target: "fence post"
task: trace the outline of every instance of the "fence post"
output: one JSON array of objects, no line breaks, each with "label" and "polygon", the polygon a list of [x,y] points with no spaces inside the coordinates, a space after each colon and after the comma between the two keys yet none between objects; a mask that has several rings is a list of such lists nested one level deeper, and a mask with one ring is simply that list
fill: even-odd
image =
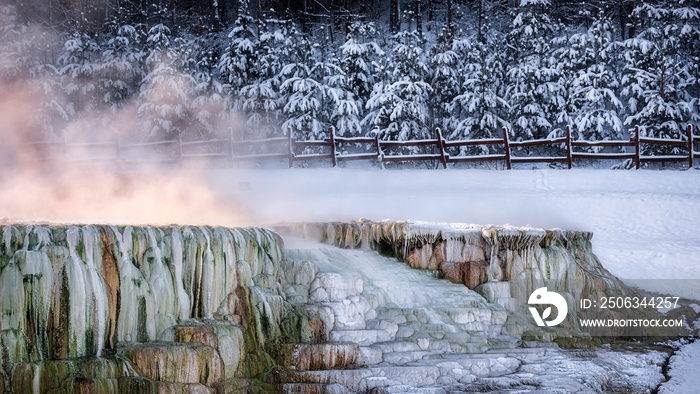
[{"label": "fence post", "polygon": [[62,142],[63,164],[64,169],[68,168],[68,148],[67,135],[65,130],[64,129]]},{"label": "fence post", "polygon": [[567,156],[568,160],[567,165],[568,163],[568,169],[571,169],[573,160],[572,154],[571,139],[570,127],[568,124],[566,127],[566,138]]},{"label": "fence post", "polygon": [[233,168],[234,156],[234,145],[233,132],[233,128],[229,129],[228,138],[228,148],[229,164],[229,168]]},{"label": "fence post", "polygon": [[178,163],[178,167],[182,169],[183,161],[182,142],[182,133],[178,132],[177,145]]},{"label": "fence post", "polygon": [[293,168],[293,158],[294,154],[293,152],[293,148],[292,127],[288,128],[288,152],[289,168]]},{"label": "fence post", "polygon": [[639,131],[639,127],[635,125],[635,135],[634,139],[635,143],[635,157],[636,169],[640,169],[640,144]]},{"label": "fence post", "polygon": [[337,166],[336,150],[335,139],[335,128],[334,126],[330,126],[330,138],[331,152],[332,166],[335,167]]},{"label": "fence post", "polygon": [[377,152],[377,161],[379,164],[381,169],[384,169],[383,158],[383,153],[381,149],[380,139],[379,132],[379,128],[375,127],[369,135],[375,138],[375,145]]},{"label": "fence post", "polygon": [[120,137],[120,133],[118,130],[115,134],[115,145],[116,161],[116,165],[118,170],[122,170],[123,168],[121,157],[121,148]]},{"label": "fence post", "polygon": [[446,169],[447,167],[447,163],[443,137],[442,137],[440,128],[438,127],[434,130],[436,130],[437,144],[441,157],[441,161],[443,165],[443,168]]},{"label": "fence post", "polygon": [[688,149],[688,168],[691,169],[693,168],[693,140],[692,125],[688,123],[687,127]]},{"label": "fence post", "polygon": [[507,169],[510,170],[511,168],[510,148],[509,143],[509,139],[508,139],[506,127],[502,128],[505,151],[505,158]]}]

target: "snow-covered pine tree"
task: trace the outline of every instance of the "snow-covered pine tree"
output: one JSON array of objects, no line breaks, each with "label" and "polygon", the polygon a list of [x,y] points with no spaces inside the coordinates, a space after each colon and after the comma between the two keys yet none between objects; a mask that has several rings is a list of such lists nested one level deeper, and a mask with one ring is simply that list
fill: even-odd
[{"label": "snow-covered pine tree", "polygon": [[273,19],[269,19],[261,23],[259,37],[260,41],[258,61],[257,67],[259,75],[263,80],[272,79],[273,84],[277,89],[281,83],[282,74],[281,70],[284,65],[291,63],[293,58],[296,54],[294,46],[299,34],[294,28],[292,22],[288,20]]},{"label": "snow-covered pine tree", "polygon": [[[616,62],[615,54],[616,50],[615,43],[612,38],[613,31],[611,19],[601,10],[595,18],[591,26],[586,32],[572,35],[569,40],[567,48],[571,55],[572,65],[571,86],[572,90],[571,97],[575,127],[571,132],[577,132],[578,139],[591,140],[613,140],[623,138],[622,123],[617,113],[622,109],[622,104],[617,97],[616,91],[619,86],[617,74],[613,66]],[[600,148],[592,148],[594,152]]]},{"label": "snow-covered pine tree", "polygon": [[287,53],[288,47],[291,43],[287,26],[287,22],[274,19],[270,19],[262,22],[259,28],[259,43],[257,47],[258,52],[256,58],[257,77],[248,84],[240,89],[239,95],[236,107],[247,116],[246,126],[243,138],[268,137],[279,135],[283,132],[279,126],[282,116],[282,109],[284,105],[280,98],[281,70],[288,58]]},{"label": "snow-covered pine tree", "polygon": [[[505,78],[505,69],[500,50],[496,49],[498,44],[493,39],[489,39],[486,43],[474,42],[468,55],[463,71],[465,78],[459,93],[449,105],[458,116],[460,120],[449,137],[457,139],[479,139],[500,137],[502,128],[508,125],[506,118],[509,106],[506,100],[502,97],[503,91],[502,82]],[[463,146],[462,151],[469,154],[479,153],[490,154],[490,145],[482,145],[471,149]]]},{"label": "snow-covered pine tree", "polygon": [[[68,103],[63,96],[60,73],[49,54],[53,53],[55,37],[50,37],[45,33],[34,30],[21,22],[14,6],[0,6],[0,94],[17,101],[19,105],[32,103],[38,107],[27,108],[32,115],[22,119],[15,118],[9,125],[6,119],[3,127],[17,126],[15,132],[23,134],[28,141],[53,140],[60,138],[64,123],[69,120]],[[5,150],[1,154],[14,155],[18,152]],[[21,96],[30,94],[33,100],[24,100]]]},{"label": "snow-covered pine tree", "polygon": [[[373,39],[376,31],[372,23],[355,22],[349,25],[347,39],[340,49],[341,53],[340,65],[345,73],[344,82],[344,89],[354,95],[354,109],[347,102],[338,107],[338,116],[352,116],[351,113],[357,111],[357,116],[362,120],[365,112],[365,106],[372,92],[375,81],[375,77],[379,69],[379,59],[384,53]],[[348,132],[355,128],[353,119],[347,119],[342,122],[349,125]],[[356,130],[355,134],[359,134],[360,130]]]},{"label": "snow-covered pine tree", "polygon": [[140,94],[141,102],[138,112],[143,122],[146,133],[146,138],[169,139],[181,137],[188,130],[188,126],[192,116],[190,110],[191,100],[194,96],[195,81],[192,76],[180,70],[181,61],[176,48],[171,42],[170,29],[162,23],[154,26],[148,31],[147,42],[149,53],[146,59],[146,63],[149,68],[149,73],[144,77]]},{"label": "snow-covered pine tree", "polygon": [[327,122],[336,129],[336,134],[342,136],[357,136],[361,134],[360,114],[356,99],[352,91],[348,89],[348,85],[347,81],[348,75],[342,70],[340,61],[332,56],[330,61],[325,61],[317,62],[312,71],[316,76],[316,79],[323,81],[322,85],[323,97],[322,105],[323,109],[322,120]]},{"label": "snow-covered pine tree", "polygon": [[[456,37],[452,39],[451,49],[457,56],[458,62],[456,66],[457,74],[457,96],[461,91],[467,78],[467,74],[465,71],[467,62],[472,52],[473,43],[473,39],[468,37]],[[459,102],[454,100],[446,104],[450,106],[448,110],[450,116],[447,120],[447,125],[442,134],[446,137],[450,136],[454,131],[461,120],[462,109]]]},{"label": "snow-covered pine tree", "polygon": [[101,97],[97,97],[98,93],[96,84],[97,76],[100,68],[99,57],[99,48],[94,36],[78,28],[65,42],[63,52],[57,59],[63,91],[67,96],[69,102],[66,111],[71,118],[79,116],[82,111],[90,111],[96,108],[96,104],[102,102]]},{"label": "snow-covered pine tree", "polygon": [[417,31],[413,30],[405,30],[394,35],[394,44],[391,57],[392,61],[389,71],[394,81],[398,81],[402,79],[408,79],[412,81],[424,81],[429,74],[425,59],[423,48],[425,41]]},{"label": "snow-covered pine tree", "polygon": [[185,58],[182,71],[187,73],[193,77],[195,82],[193,99],[190,104],[190,110],[192,114],[192,123],[190,127],[194,138],[202,139],[225,138],[230,136],[237,122],[232,122],[233,110],[233,100],[230,93],[231,85],[219,81],[217,66],[219,58],[219,49],[215,44],[215,34],[204,20],[200,19],[195,28],[193,36],[183,34]]},{"label": "snow-covered pine tree", "polygon": [[99,90],[103,95],[102,100],[114,111],[122,107],[124,103],[138,92],[139,85],[146,73],[144,65],[145,56],[142,39],[146,37],[142,25],[132,25],[127,23],[119,18],[113,18],[108,25],[109,37],[102,51],[99,83]]},{"label": "snow-covered pine tree", "polygon": [[353,95],[348,91],[344,89],[337,89],[333,88],[329,93],[334,105],[334,109],[331,115],[330,123],[336,130],[337,136],[354,137],[361,135],[362,130],[359,110]]},{"label": "snow-covered pine tree", "polygon": [[328,137],[327,131],[322,122],[322,109],[321,102],[323,93],[323,84],[315,78],[310,64],[314,62],[311,44],[307,36],[298,32],[293,28],[290,33],[295,41],[293,56],[291,62],[285,65],[280,72],[282,81],[280,88],[284,105],[282,110],[288,119],[282,124],[286,130],[292,129],[298,139],[315,140],[320,140]]},{"label": "snow-covered pine tree", "polygon": [[259,43],[256,24],[254,19],[250,14],[247,0],[239,1],[238,17],[235,22],[234,26],[228,35],[229,42],[223,53],[218,64],[219,73],[226,83],[230,85],[235,95],[239,95],[241,88],[257,80],[258,76],[257,58],[259,53]]},{"label": "snow-covered pine tree", "polygon": [[554,36],[557,25],[549,15],[551,3],[549,0],[522,0],[519,11],[513,20],[511,29],[506,38],[507,45],[506,54],[509,64],[507,70],[508,87],[507,92],[507,100],[511,107],[509,120],[512,125],[512,135],[517,139],[536,139],[554,136],[559,132],[557,117],[560,107],[564,105],[565,90],[560,81],[556,61],[552,56],[551,40]]},{"label": "snow-covered pine tree", "polygon": [[459,94],[460,90],[461,71],[460,56],[453,48],[453,40],[446,28],[437,36],[435,44],[432,48],[431,69],[432,73],[431,78],[431,86],[434,92],[431,98],[431,107],[433,111],[433,123],[436,127],[440,127],[444,135],[450,135],[456,128],[458,122],[457,118],[452,116],[452,101]]},{"label": "snow-covered pine tree", "polygon": [[366,105],[368,112],[364,119],[362,120],[362,124],[376,130],[380,134],[382,139],[387,140],[392,136],[399,132],[399,126],[393,111],[398,107],[401,100],[397,95],[392,83],[388,81],[381,81],[374,84],[372,93]]},{"label": "snow-covered pine tree", "polygon": [[[694,83],[688,86],[688,92],[692,98],[691,101],[694,105],[694,110],[696,114],[700,114],[700,0],[680,0],[677,7],[673,9],[673,14],[678,22],[681,26],[679,39],[681,46],[680,50],[681,58],[684,64],[688,69]],[[700,121],[693,121],[696,135],[700,134]]]},{"label": "snow-covered pine tree", "polygon": [[[552,39],[551,43],[553,48],[552,55],[557,61],[556,67],[558,80],[562,88],[562,95],[563,105],[558,106],[555,118],[557,124],[575,127],[575,119],[576,115],[579,111],[578,103],[575,94],[574,81],[579,71],[584,69],[588,66],[586,55],[590,49],[585,46],[586,41],[582,42],[577,39],[572,39],[572,32],[565,29],[560,35]],[[582,12],[581,15],[586,15],[588,12]],[[582,34],[576,33],[573,36],[578,36]]]},{"label": "snow-covered pine tree", "polygon": [[[432,134],[430,128],[429,100],[433,90],[425,80],[428,76],[428,69],[423,59],[422,40],[417,31],[405,31],[397,33],[394,37],[395,43],[392,53],[391,61],[388,65],[389,81],[375,84],[374,90],[366,105],[370,111],[362,123],[378,128],[382,139],[403,141],[429,138]],[[420,151],[417,147],[406,150],[411,152]]]},{"label": "snow-covered pine tree", "polygon": [[279,116],[278,103],[278,94],[271,79],[266,79],[258,78],[256,81],[242,88],[239,94],[239,108],[246,116],[246,130],[244,138],[249,138],[256,137],[261,138],[274,136],[278,132],[277,121]]},{"label": "snow-covered pine tree", "polygon": [[29,27],[18,22],[18,17],[15,7],[4,5],[0,7],[0,89],[15,88],[17,83],[23,82],[29,77],[30,72],[35,70],[39,63],[33,54],[35,47],[40,43],[35,42],[36,36],[31,32]]},{"label": "snow-covered pine tree", "polygon": [[[630,127],[639,126],[641,135],[658,138],[685,139],[685,125],[690,122],[698,122],[698,115],[690,90],[696,82],[692,72],[692,65],[685,62],[682,55],[683,44],[681,43],[682,31],[691,19],[698,21],[700,14],[697,10],[680,12],[686,16],[685,20],[678,18],[675,11],[680,5],[676,3],[642,3],[633,10],[632,17],[638,27],[638,35],[625,41],[625,72],[622,80],[623,94],[627,100],[629,113],[624,122]],[[659,155],[680,153],[680,148],[657,145],[648,146],[644,144],[642,148],[644,154]]]}]

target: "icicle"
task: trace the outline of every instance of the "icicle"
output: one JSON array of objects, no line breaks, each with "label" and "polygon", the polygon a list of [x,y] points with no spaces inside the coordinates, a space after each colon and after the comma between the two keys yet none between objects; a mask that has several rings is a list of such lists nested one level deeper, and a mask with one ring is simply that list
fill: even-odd
[{"label": "icicle", "polygon": [[171,235],[172,237],[172,258],[175,274],[175,278],[177,290],[179,307],[180,309],[179,316],[181,319],[185,319],[189,318],[191,314],[190,303],[190,298],[183,286],[183,254],[184,254],[181,237],[180,229],[173,226]]},{"label": "icicle", "polygon": [[12,235],[12,230],[17,230],[12,226],[6,226],[4,227],[3,228],[3,241],[4,249],[3,251],[6,256],[10,257],[12,252],[11,249],[12,239],[13,233]]},{"label": "icicle", "polygon": [[[96,344],[96,355],[100,357],[105,341],[105,332],[107,327],[108,311],[109,308],[108,303],[106,286],[103,279],[98,271],[98,265],[101,270],[101,254],[94,244],[97,235],[96,230],[93,226],[82,227],[83,242],[85,253],[85,261],[89,275],[91,292],[94,299],[97,337]],[[104,246],[100,245],[100,248]]]},{"label": "icicle", "polygon": [[213,268],[214,262],[214,258],[211,249],[211,234],[208,229],[204,227],[199,227],[205,240],[204,245],[201,245],[203,249],[201,267],[201,280],[195,283],[195,286],[199,286],[200,304],[200,312],[203,317],[212,317],[214,312],[213,297],[214,299],[213,290],[215,277]]},{"label": "icicle", "polygon": [[[147,251],[153,253],[153,261],[144,261],[143,264],[149,267],[150,275],[148,279],[151,289],[154,294],[154,300],[156,303],[156,334],[159,334],[170,326],[173,317],[179,317],[179,303],[177,299],[177,293],[175,289],[175,281],[170,270],[166,267],[162,252],[157,240],[156,231],[162,231],[153,227],[147,227],[148,245]],[[169,315],[171,318],[167,319]]]}]

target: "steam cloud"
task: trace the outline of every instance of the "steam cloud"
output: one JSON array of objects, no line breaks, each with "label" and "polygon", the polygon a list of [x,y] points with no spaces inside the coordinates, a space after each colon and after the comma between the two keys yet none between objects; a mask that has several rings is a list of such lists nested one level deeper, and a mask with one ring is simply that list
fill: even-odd
[{"label": "steam cloud", "polygon": [[[88,162],[78,168],[67,160],[40,160],[47,154],[29,142],[63,138],[62,133],[67,133],[79,142],[112,140],[116,132],[128,137],[136,128],[136,104],[127,102],[117,113],[99,106],[93,111],[83,111],[69,121],[56,113],[48,103],[71,104],[64,92],[48,89],[59,85],[46,77],[30,76],[26,58],[46,56],[41,50],[52,45],[46,43],[47,35],[34,25],[19,33],[24,36],[23,42],[43,43],[30,51],[19,46],[7,9],[0,4],[0,69],[0,220],[75,223],[144,224],[240,225],[250,223],[246,215],[233,209],[230,203],[226,204],[206,183],[199,168],[156,168],[152,166],[129,167],[130,172],[116,171],[108,166],[100,169],[97,162]],[[40,124],[53,123],[61,130],[52,136],[42,135]],[[85,153],[71,150],[69,159]]]}]

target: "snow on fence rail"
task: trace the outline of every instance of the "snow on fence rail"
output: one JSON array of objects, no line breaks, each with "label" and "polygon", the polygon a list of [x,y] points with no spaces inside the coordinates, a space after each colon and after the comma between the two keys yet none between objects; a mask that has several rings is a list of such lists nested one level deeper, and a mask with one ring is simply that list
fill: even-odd
[{"label": "snow on fence rail", "polygon": [[[692,126],[688,124],[686,140],[639,137],[639,128],[635,127],[634,135],[628,140],[614,140],[596,141],[572,140],[570,128],[566,127],[566,136],[557,138],[519,141],[510,141],[506,129],[502,128],[502,138],[496,138],[448,141],[443,137],[440,128],[435,129],[435,138],[407,141],[386,141],[381,139],[379,133],[373,130],[369,137],[340,137],[335,134],[335,129],[331,126],[329,137],[321,140],[296,140],[292,129],[283,137],[249,140],[235,140],[232,136],[228,138],[200,141],[183,141],[181,136],[176,139],[150,142],[123,144],[118,133],[112,141],[68,143],[65,138],[61,141],[35,141],[27,144],[42,150],[50,149],[54,153],[47,156],[38,156],[39,161],[62,160],[76,162],[98,161],[115,162],[119,168],[130,163],[153,162],[169,162],[178,164],[185,160],[218,159],[230,162],[239,161],[282,160],[287,159],[290,169],[296,161],[317,160],[330,160],[334,168],[340,161],[376,160],[383,169],[386,162],[407,162],[425,160],[437,161],[446,169],[448,163],[495,161],[503,161],[507,169],[511,169],[513,163],[565,163],[570,170],[575,160],[584,159],[593,160],[630,159],[638,170],[642,162],[687,162],[690,169],[693,165],[693,160],[700,158],[700,152],[694,150],[694,144],[700,141],[700,136],[692,134]],[[514,156],[512,149],[563,144],[566,154],[558,156]],[[482,146],[495,145],[501,147],[504,153],[475,155],[451,155],[446,149],[473,146]],[[665,155],[655,156],[641,155],[641,144],[659,145],[685,148],[688,152],[683,155]],[[633,151],[613,153],[605,152],[586,152],[574,151],[575,148],[594,148],[599,147],[633,148]],[[149,154],[145,159],[143,155],[129,158],[127,152],[146,148],[165,148],[161,155]],[[413,147],[433,147],[433,153],[417,153],[404,149],[402,154],[388,153],[386,148],[410,148]],[[365,145],[364,153],[345,153],[341,148],[344,144]],[[99,151],[99,157],[86,157],[85,151]],[[264,148],[262,153],[253,153],[257,148]]]}]

